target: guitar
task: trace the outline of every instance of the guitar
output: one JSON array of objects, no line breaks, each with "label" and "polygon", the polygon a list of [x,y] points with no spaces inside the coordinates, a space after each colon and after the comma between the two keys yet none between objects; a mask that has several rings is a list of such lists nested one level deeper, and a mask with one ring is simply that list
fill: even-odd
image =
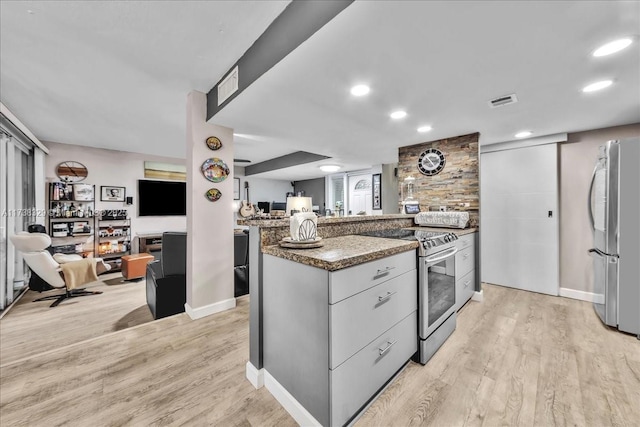
[{"label": "guitar", "polygon": [[244,186],[246,193],[246,200],[242,200],[241,206],[239,210],[239,215],[244,218],[247,218],[256,215],[255,206],[249,202],[249,183],[245,181]]}]

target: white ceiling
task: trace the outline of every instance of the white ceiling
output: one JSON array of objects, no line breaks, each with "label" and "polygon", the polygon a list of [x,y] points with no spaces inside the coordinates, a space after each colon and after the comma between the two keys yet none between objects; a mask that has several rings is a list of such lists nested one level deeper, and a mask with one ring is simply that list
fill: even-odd
[{"label": "white ceiling", "polygon": [[287,5],[287,1],[0,1],[0,95],[3,103],[41,140],[184,158],[186,154],[186,95],[193,90],[208,92],[242,55]]},{"label": "white ceiling", "polygon": [[[249,158],[253,163],[301,150],[334,157],[334,159],[259,175],[290,180],[321,176],[318,163],[338,163],[347,171],[397,161],[397,147],[479,131],[482,144],[512,140],[515,133],[526,128],[538,135],[569,132],[640,122],[640,2],[515,1],[511,2],[356,1],[224,108],[211,121],[234,128],[237,134],[235,158]],[[1,1],[0,6],[0,100],[42,140],[185,158],[186,95],[190,90],[208,91],[286,6],[287,2],[244,1],[18,2]],[[619,36],[636,36],[633,47],[609,57],[594,58],[589,55],[598,46]],[[613,78],[616,84],[600,93],[582,94],[581,87],[600,78]],[[515,92],[520,102],[493,110],[487,106],[488,99]],[[372,87],[369,97],[351,98],[348,88],[363,81]],[[387,115],[395,108],[406,108],[408,117],[395,123]],[[434,127],[429,134],[417,134],[416,128],[425,123]]]},{"label": "white ceiling", "polygon": [[[334,157],[334,159],[259,175],[294,180],[322,175],[317,164],[338,163],[348,170],[397,161],[397,147],[480,131],[481,145],[513,140],[516,132],[529,129],[537,136],[640,122],[640,52],[637,36],[640,32],[640,2],[602,2],[546,1],[516,2],[356,1],[246,90],[213,118],[213,122],[234,128],[236,133],[262,136],[267,142],[238,138],[236,143],[237,156],[257,161],[290,151],[301,150]],[[590,53],[606,41],[631,35],[637,38],[632,47],[608,57],[594,58]],[[613,78],[616,84],[602,92],[587,94],[580,92],[584,85],[605,78]],[[519,103],[494,109],[489,108],[488,100],[512,93],[517,95]],[[361,98],[351,97],[349,87],[359,83],[370,84],[371,94]],[[408,116],[402,121],[391,121],[388,113],[399,108],[406,109]],[[424,124],[432,125],[433,131],[420,135],[415,129]]]}]

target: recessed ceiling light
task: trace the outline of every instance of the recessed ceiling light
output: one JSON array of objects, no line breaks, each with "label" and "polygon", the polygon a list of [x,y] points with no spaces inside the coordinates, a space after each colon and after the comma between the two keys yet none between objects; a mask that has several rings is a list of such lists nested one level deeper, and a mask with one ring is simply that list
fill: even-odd
[{"label": "recessed ceiling light", "polygon": [[611,80],[603,80],[605,81],[601,81],[593,83],[583,88],[582,91],[587,93],[597,91],[605,88],[609,86],[613,83]]},{"label": "recessed ceiling light", "polygon": [[422,126],[417,129],[418,132],[423,133],[433,130],[431,126]]},{"label": "recessed ceiling light", "polygon": [[335,172],[339,170],[340,168],[340,166],[336,165],[321,165],[319,168],[324,172]]},{"label": "recessed ceiling light", "polygon": [[357,85],[351,88],[351,94],[355,96],[362,96],[367,95],[370,91],[370,90],[369,86],[365,85]]},{"label": "recessed ceiling light", "polygon": [[527,137],[533,134],[532,133],[531,131],[522,131],[516,134],[515,135],[516,138],[522,138]]},{"label": "recessed ceiling light", "polygon": [[401,119],[405,117],[406,117],[407,113],[405,111],[399,110],[391,113],[390,116],[393,119]]},{"label": "recessed ceiling light", "polygon": [[600,47],[593,52],[593,57],[599,57],[609,55],[617,52],[629,46],[632,42],[632,38],[625,38],[616,40],[606,44]]}]

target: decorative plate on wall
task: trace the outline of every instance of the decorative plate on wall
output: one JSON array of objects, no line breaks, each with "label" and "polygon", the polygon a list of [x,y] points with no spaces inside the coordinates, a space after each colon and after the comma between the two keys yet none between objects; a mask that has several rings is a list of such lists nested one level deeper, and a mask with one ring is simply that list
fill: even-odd
[{"label": "decorative plate on wall", "polygon": [[215,137],[216,136],[211,136],[206,139],[206,143],[209,149],[213,150],[217,150],[221,148],[222,147],[222,143],[219,138]]},{"label": "decorative plate on wall", "polygon": [[230,172],[228,167],[225,162],[218,158],[210,158],[205,161],[201,166],[201,170],[205,178],[213,182],[221,182],[226,179]]},{"label": "decorative plate on wall", "polygon": [[219,190],[215,188],[210,188],[205,194],[205,196],[209,201],[214,202],[220,199],[222,195],[222,194]]}]

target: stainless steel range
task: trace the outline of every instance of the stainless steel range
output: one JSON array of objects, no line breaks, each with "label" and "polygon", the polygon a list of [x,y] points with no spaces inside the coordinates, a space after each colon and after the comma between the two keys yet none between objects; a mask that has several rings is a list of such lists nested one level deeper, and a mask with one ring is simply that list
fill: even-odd
[{"label": "stainless steel range", "polygon": [[455,241],[459,238],[454,233],[404,229],[392,229],[362,233],[363,235],[386,238],[410,240],[417,240],[420,245],[417,251],[418,285],[418,301],[419,321],[418,330],[419,340],[418,361],[424,365],[455,330],[456,325],[455,298],[455,255],[458,251]]}]

